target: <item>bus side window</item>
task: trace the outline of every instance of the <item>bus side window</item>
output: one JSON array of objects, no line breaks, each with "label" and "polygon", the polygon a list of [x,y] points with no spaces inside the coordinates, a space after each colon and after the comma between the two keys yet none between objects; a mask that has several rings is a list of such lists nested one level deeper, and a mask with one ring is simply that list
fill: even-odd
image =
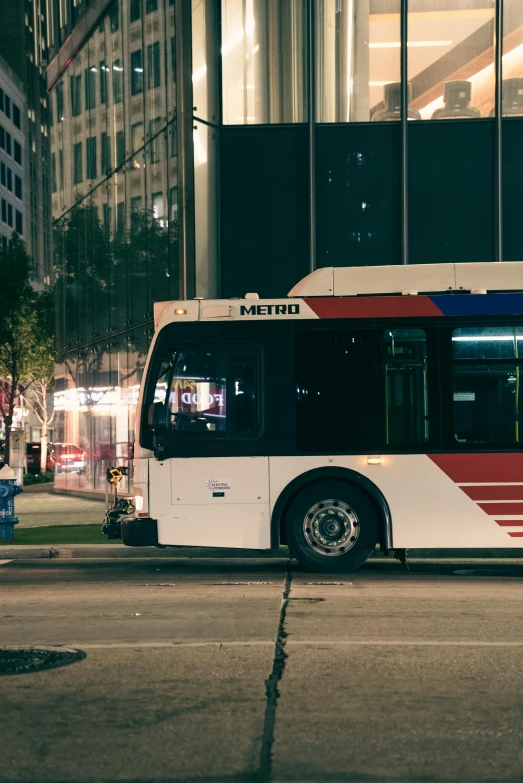
[{"label": "bus side window", "polygon": [[523,368],[523,327],[455,328],[452,337],[454,430],[455,440],[462,443],[512,443],[521,442],[520,421],[520,373]]},{"label": "bus side window", "polygon": [[384,338],[386,358],[386,403],[387,407],[386,426],[386,444],[411,445],[420,444],[429,438],[428,423],[427,364],[427,342],[425,330],[412,328],[410,329],[384,329]]}]

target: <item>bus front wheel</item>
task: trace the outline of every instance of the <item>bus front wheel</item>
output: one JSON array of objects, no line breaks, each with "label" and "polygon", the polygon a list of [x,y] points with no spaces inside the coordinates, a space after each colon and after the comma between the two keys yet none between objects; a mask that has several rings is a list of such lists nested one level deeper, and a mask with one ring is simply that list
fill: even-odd
[{"label": "bus front wheel", "polygon": [[363,564],[372,552],[378,540],[378,516],[372,500],[360,488],[342,480],[333,479],[316,482],[302,490],[292,499],[285,516],[286,539],[292,554],[303,566],[315,571],[351,571]]}]

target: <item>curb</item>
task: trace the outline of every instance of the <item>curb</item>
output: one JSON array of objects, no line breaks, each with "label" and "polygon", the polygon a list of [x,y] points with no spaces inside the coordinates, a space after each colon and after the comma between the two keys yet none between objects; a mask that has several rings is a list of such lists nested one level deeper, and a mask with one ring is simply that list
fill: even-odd
[{"label": "curb", "polygon": [[129,547],[117,544],[78,544],[76,545],[44,545],[34,546],[30,545],[2,546],[0,550],[0,558],[8,560],[57,559],[195,559],[249,558],[270,559],[289,558],[289,553],[287,547],[281,547],[275,552],[260,550],[226,549],[191,547],[168,547],[164,549],[153,547]]},{"label": "curb", "polygon": [[[289,550],[285,545],[274,551],[193,547],[128,547],[123,544],[102,544],[50,545],[21,545],[11,546],[7,545],[0,547],[0,558],[9,560],[56,559],[244,559],[248,558],[259,559],[285,559],[289,557]],[[409,560],[428,559],[472,560],[485,559],[523,559],[523,549],[478,549],[474,550],[456,549],[408,549]],[[370,559],[394,561],[394,556],[385,558],[377,551]]]}]

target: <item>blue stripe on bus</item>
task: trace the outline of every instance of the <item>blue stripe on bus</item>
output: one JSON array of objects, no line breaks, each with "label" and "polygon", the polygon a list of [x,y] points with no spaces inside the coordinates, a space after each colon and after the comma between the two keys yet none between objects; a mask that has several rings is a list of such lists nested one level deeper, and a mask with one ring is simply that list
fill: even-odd
[{"label": "blue stripe on bus", "polygon": [[523,314],[523,293],[501,293],[499,294],[452,294],[429,296],[436,306],[447,316],[474,315],[516,315]]}]

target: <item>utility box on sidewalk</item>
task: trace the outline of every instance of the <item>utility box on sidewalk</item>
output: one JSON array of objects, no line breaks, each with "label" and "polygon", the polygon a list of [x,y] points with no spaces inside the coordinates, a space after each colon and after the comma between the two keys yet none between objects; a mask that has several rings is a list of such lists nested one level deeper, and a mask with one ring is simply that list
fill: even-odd
[{"label": "utility box on sidewalk", "polygon": [[26,438],[24,430],[12,430],[10,434],[10,467],[14,472],[15,483],[22,486],[26,457]]},{"label": "utility box on sidewalk", "polygon": [[0,540],[13,540],[14,536],[14,526],[19,520],[15,517],[14,510],[14,499],[16,495],[23,491],[21,487],[16,485],[15,480],[15,472],[7,465],[0,470]]}]

